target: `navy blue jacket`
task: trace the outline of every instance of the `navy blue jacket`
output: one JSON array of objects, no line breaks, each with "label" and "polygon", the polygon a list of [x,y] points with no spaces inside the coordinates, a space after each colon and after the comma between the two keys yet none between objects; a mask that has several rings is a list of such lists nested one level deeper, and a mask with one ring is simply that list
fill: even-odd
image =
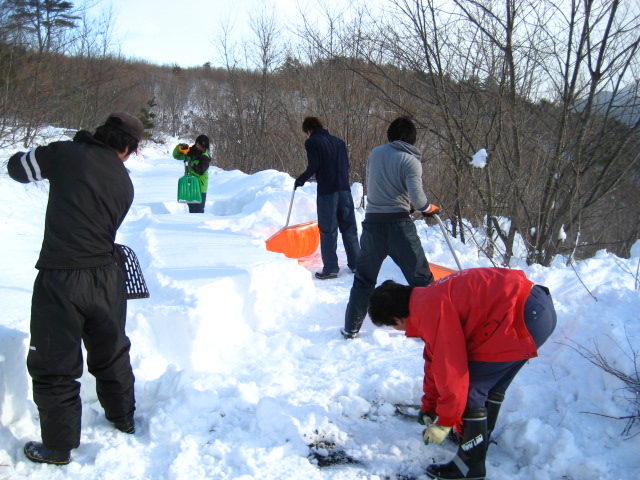
[{"label": "navy blue jacket", "polygon": [[305,142],[308,161],[308,168],[297,178],[305,183],[314,173],[317,181],[317,194],[322,195],[350,189],[349,176],[349,165],[347,149],[343,140],[330,134],[326,129],[318,128],[313,131],[311,135]]}]

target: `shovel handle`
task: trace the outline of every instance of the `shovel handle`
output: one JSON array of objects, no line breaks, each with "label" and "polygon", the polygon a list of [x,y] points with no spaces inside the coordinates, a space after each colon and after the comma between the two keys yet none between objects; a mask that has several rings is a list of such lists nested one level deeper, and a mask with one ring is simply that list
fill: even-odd
[{"label": "shovel handle", "polygon": [[434,217],[439,225],[448,245],[451,251],[459,270],[463,269],[461,264],[455,251],[449,238],[449,236],[438,214],[433,214],[432,216]]},{"label": "shovel handle", "polygon": [[288,213],[286,223],[284,227],[282,228],[287,228],[289,224],[291,214],[293,203],[296,188],[295,185],[291,196],[291,198]]}]

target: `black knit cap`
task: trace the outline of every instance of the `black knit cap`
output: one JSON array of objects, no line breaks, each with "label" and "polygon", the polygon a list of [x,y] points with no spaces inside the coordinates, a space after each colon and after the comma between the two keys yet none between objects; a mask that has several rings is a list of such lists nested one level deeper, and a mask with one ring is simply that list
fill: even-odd
[{"label": "black knit cap", "polygon": [[109,124],[130,135],[138,141],[141,141],[144,129],[144,128],[140,120],[128,113],[123,111],[117,111],[110,114],[105,124]]}]

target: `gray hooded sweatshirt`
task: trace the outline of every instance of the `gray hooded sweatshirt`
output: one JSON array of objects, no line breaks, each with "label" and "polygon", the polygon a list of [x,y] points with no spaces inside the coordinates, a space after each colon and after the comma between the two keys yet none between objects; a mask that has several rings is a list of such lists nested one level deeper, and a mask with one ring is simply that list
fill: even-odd
[{"label": "gray hooded sweatshirt", "polygon": [[400,141],[395,141],[375,148],[369,154],[367,166],[367,192],[366,219],[372,221],[393,221],[409,215],[411,202],[417,211],[426,211],[430,204],[422,186],[422,175],[421,154],[413,145]]}]

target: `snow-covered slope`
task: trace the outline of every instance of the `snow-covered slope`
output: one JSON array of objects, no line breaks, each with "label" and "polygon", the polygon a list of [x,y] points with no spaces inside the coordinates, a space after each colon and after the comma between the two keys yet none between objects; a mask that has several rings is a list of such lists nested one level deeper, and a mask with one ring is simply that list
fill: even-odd
[{"label": "snow-covered slope", "polygon": [[[143,148],[139,157],[127,162],[136,190],[135,202],[116,239],[137,251],[152,298],[130,301],[127,330],[131,340],[137,399],[137,434],[121,435],[106,421],[95,393],[95,382],[87,372],[82,378],[83,424],[81,447],[72,452],[73,462],[64,468],[32,464],[21,453],[25,441],[39,439],[39,422],[25,365],[29,331],[30,298],[47,200],[46,186],[22,186],[0,173],[0,225],[3,254],[0,258],[0,479],[154,480],[237,479],[387,479],[424,478],[425,467],[434,461],[448,461],[456,447],[425,446],[421,439],[422,426],[397,412],[396,405],[418,405],[422,386],[422,344],[390,329],[376,329],[367,319],[360,338],[346,342],[339,334],[353,277],[347,270],[341,244],[338,252],[344,269],[336,280],[317,281],[312,274],[322,267],[318,253],[299,262],[265,250],[264,241],[284,224],[294,179],[278,171],[263,171],[252,175],[212,168],[205,215],[187,214],[187,206],[176,203],[176,187],[183,165],[170,157],[171,146]],[[584,359],[574,348],[581,346],[602,353],[615,367],[632,374],[632,349],[640,350],[640,293],[634,289],[640,251],[630,260],[615,259],[604,252],[572,269],[559,262],[550,268],[517,264],[533,280],[551,289],[559,316],[558,328],[536,359],[527,364],[508,392],[488,456],[488,476],[491,480],[628,479],[639,478],[638,438],[621,437],[626,422],[609,418],[630,415],[625,385]],[[419,222],[418,229],[430,262],[456,267],[439,228]],[[315,185],[307,185],[297,191],[291,224],[315,219]],[[464,267],[492,266],[473,246],[453,241]],[[379,279],[404,280],[399,270],[391,261],[385,262]],[[351,189],[357,202],[363,193],[360,184]]]}]

